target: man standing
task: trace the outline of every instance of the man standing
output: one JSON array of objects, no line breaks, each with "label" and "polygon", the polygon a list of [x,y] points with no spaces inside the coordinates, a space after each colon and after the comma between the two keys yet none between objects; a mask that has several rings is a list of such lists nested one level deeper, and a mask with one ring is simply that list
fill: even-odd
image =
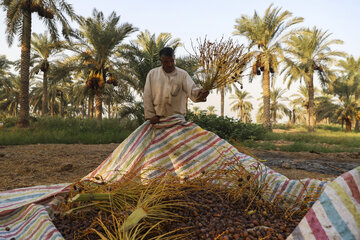
[{"label": "man standing", "polygon": [[189,75],[185,70],[175,67],[175,59],[174,50],[169,47],[164,47],[159,53],[160,60],[162,66],[150,70],[147,76],[143,95],[145,115],[145,119],[150,121],[153,124],[158,123],[161,118],[167,117],[178,114],[182,115],[186,115],[186,97],[188,97],[194,102],[204,102],[209,93],[210,92],[197,87]]}]

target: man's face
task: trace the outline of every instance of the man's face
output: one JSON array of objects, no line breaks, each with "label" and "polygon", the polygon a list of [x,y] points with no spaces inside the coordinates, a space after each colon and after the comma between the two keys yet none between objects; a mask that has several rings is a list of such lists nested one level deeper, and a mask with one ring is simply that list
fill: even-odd
[{"label": "man's face", "polygon": [[174,56],[170,57],[168,57],[162,56],[160,59],[163,69],[166,73],[170,73],[174,71],[175,69],[175,65]]}]

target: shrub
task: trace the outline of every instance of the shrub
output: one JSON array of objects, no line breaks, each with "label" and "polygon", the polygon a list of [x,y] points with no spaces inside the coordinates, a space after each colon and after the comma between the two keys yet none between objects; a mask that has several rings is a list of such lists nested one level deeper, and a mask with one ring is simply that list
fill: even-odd
[{"label": "shrub", "polygon": [[346,131],[340,127],[341,126],[329,125],[318,125],[317,124],[316,129],[320,129],[332,131]]},{"label": "shrub", "polygon": [[291,127],[291,125],[282,123],[278,123],[274,125],[271,127],[274,129],[276,129],[289,130]]},{"label": "shrub", "polygon": [[232,118],[226,117],[222,117],[214,115],[209,115],[201,114],[197,115],[191,112],[187,114],[186,119],[197,124],[202,128],[212,132],[216,134],[220,137],[227,140],[244,141],[248,139],[252,139],[256,140],[263,139],[264,135],[265,135],[266,131],[261,125],[250,123],[244,123],[239,120],[236,120]]}]

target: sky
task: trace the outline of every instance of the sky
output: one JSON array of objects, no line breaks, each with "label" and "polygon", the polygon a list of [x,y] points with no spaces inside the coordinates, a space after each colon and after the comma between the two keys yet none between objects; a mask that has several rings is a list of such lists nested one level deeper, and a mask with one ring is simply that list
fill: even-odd
[{"label": "sky", "polygon": [[[128,22],[140,30],[131,35],[127,40],[134,40],[140,31],[149,30],[151,34],[170,33],[173,38],[180,38],[183,45],[176,52],[177,56],[184,56],[191,52],[191,43],[198,39],[206,37],[211,40],[230,37],[244,44],[248,43],[243,37],[233,36],[235,21],[243,15],[253,16],[255,10],[261,17],[272,2],[274,7],[280,7],[284,10],[292,11],[293,16],[304,18],[304,22],[296,26],[301,27],[317,27],[332,34],[329,39],[339,39],[344,41],[344,45],[334,45],[331,49],[343,51],[356,57],[360,57],[359,41],[360,37],[360,0],[304,0],[300,1],[290,0],[276,0],[272,1],[260,0],[188,0],[176,1],[154,0],[150,1],[146,0],[67,0],[68,3],[72,4],[76,13],[86,17],[91,16],[94,8],[103,12],[106,17],[114,10],[121,18],[120,23]],[[20,58],[19,40],[17,38],[11,47],[8,46],[5,33],[5,13],[1,8],[0,15],[0,55],[6,55],[9,60],[16,60]],[[252,114],[254,120],[260,101],[262,89],[260,78],[255,78],[251,84],[247,79],[243,79],[244,89],[252,95],[251,101],[255,109]],[[206,109],[207,106],[212,105],[217,109],[216,113],[220,115],[220,96],[213,92],[209,95],[207,103],[195,103],[202,109]],[[33,32],[40,33],[45,32],[45,25],[35,16],[33,22]],[[235,118],[236,114],[230,110],[232,101],[228,98],[232,93],[228,93],[225,99],[225,115]],[[287,88],[287,84],[283,83],[281,76],[275,76],[275,87]],[[289,96],[295,92],[299,84],[294,84],[285,96]]]}]

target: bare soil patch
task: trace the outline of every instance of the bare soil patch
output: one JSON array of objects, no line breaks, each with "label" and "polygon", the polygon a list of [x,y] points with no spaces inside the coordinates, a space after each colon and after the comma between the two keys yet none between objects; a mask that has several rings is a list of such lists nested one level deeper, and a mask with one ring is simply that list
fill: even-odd
[{"label": "bare soil patch", "polygon": [[[40,144],[30,145],[0,146],[0,167],[1,165],[0,177],[2,180],[0,183],[0,191],[29,186],[44,185],[60,183],[71,183],[79,180],[97,167],[100,163],[104,161],[118,145],[116,142],[111,144],[90,145],[76,144]],[[360,153],[312,153],[306,152],[298,153],[294,153],[275,151],[270,151],[250,149],[250,151],[258,157],[267,161],[263,163],[290,178],[317,178],[336,177],[343,172],[336,167],[320,168],[328,163],[335,164],[342,164],[347,168],[341,170],[346,171],[360,165]],[[306,169],[307,166],[312,169]]]}]

